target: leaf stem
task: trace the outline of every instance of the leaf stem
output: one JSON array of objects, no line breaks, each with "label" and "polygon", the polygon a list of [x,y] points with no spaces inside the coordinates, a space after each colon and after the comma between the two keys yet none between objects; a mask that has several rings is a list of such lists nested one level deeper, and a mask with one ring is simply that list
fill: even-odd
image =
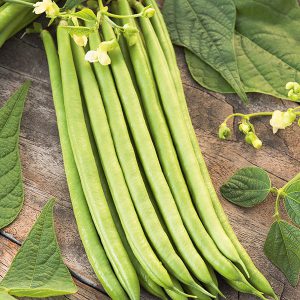
[{"label": "leaf stem", "polygon": [[282,194],[282,189],[278,189],[280,190],[277,190],[277,195],[275,203],[275,213],[273,217],[276,218],[277,222],[278,221],[281,219],[279,210],[280,206],[280,198]]},{"label": "leaf stem", "polygon": [[129,15],[119,15],[111,13],[107,11],[104,11],[100,12],[104,15],[106,15],[106,16],[118,19],[133,18],[137,18],[142,16],[142,13],[135,14]]},{"label": "leaf stem", "polygon": [[272,116],[273,112],[256,112],[258,113],[245,114],[239,113],[235,113],[230,115],[226,118],[224,122],[227,122],[230,118],[239,117],[243,118],[248,120],[253,117],[264,116]]}]

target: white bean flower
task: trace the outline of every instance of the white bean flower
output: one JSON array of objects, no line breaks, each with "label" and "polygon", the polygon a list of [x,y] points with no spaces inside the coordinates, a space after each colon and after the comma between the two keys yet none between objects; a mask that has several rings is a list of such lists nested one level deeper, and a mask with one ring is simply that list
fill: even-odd
[{"label": "white bean flower", "polygon": [[56,17],[59,13],[59,8],[56,3],[50,0],[43,0],[42,2],[38,2],[33,5],[34,7],[34,8],[33,12],[36,14],[41,14],[45,12],[48,17],[52,18]]},{"label": "white bean flower", "polygon": [[273,112],[272,117],[270,121],[270,125],[273,127],[273,131],[274,135],[279,129],[284,129],[289,126],[295,121],[296,117],[296,116],[295,112],[291,109],[287,110],[289,111],[283,112],[277,110]]},{"label": "white bean flower", "polygon": [[72,37],[74,41],[78,46],[85,47],[87,45],[88,39],[86,35],[79,35],[73,34]]},{"label": "white bean flower", "polygon": [[85,56],[85,60],[91,62],[91,63],[98,62],[103,65],[107,65],[111,64],[111,60],[108,54],[108,51],[110,51],[114,49],[118,44],[116,39],[113,39],[115,40],[101,42],[97,49],[88,51]]}]

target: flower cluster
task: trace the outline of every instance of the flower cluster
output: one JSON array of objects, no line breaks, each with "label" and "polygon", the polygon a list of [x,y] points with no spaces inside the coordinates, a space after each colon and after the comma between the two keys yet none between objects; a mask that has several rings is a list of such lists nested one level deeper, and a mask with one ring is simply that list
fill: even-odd
[{"label": "flower cluster", "polygon": [[[262,141],[258,137],[255,132],[254,126],[250,122],[250,118],[262,116],[271,116],[270,123],[272,127],[274,135],[280,130],[284,129],[292,125],[300,114],[300,107],[295,108],[291,108],[286,111],[275,110],[274,112],[263,112],[250,114],[246,114],[236,113],[231,115],[226,118],[224,122],[220,125],[219,130],[219,138],[224,140],[230,137],[231,132],[227,125],[227,121],[231,118],[240,117],[241,121],[239,125],[239,129],[245,136],[245,141],[249,144],[251,144],[254,148],[259,149],[262,147]],[[291,100],[296,101],[300,100],[300,85],[296,82],[290,82],[286,84],[286,89],[290,91],[288,91],[288,96]],[[300,127],[300,117],[298,120],[298,124]]]}]

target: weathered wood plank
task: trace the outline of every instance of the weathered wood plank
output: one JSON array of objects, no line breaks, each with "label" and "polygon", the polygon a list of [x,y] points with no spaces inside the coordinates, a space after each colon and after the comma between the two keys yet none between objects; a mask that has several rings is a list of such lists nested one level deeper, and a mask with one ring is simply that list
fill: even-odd
[{"label": "weathered wood plank", "polygon": [[[55,221],[59,240],[66,263],[74,272],[97,288],[102,289],[89,265],[78,235],[70,203],[63,167],[48,76],[46,60],[41,44],[37,37],[26,37],[26,43],[16,38],[11,39],[0,51],[0,104],[27,78],[31,79],[33,83],[26,105],[21,130],[21,152],[25,185],[25,205],[18,219],[10,226],[6,228],[5,232],[10,234],[19,241],[23,241],[34,222],[39,212],[49,197],[54,196],[58,199],[55,210]],[[216,137],[217,128],[226,116],[234,111],[250,112],[262,110],[284,109],[293,105],[264,95],[251,95],[251,104],[245,108],[234,95],[222,95],[207,91],[199,86],[191,79],[184,62],[182,51],[178,50],[177,54],[192,119],[215,186],[217,190],[225,180],[239,168],[251,165],[255,165],[265,168],[270,174],[275,185],[279,187],[299,171],[300,167],[299,139],[294,138],[295,132],[300,129],[295,126],[279,133],[274,137],[267,120],[255,120],[255,125],[264,142],[264,147],[258,152],[243,142],[243,137],[236,129],[230,142],[222,142]],[[289,285],[283,276],[266,258],[263,254],[263,244],[272,221],[274,201],[271,197],[265,202],[254,209],[241,209],[227,202],[222,200],[223,205],[238,236],[255,262],[275,287],[277,293],[287,300],[300,300],[300,286],[294,289]],[[81,291],[82,296],[76,295],[74,299],[96,299],[88,286],[82,286]],[[230,289],[226,288],[227,299],[250,299],[251,297],[238,294]],[[7,255],[0,255],[0,274],[4,274],[5,269],[4,265],[9,266]],[[5,248],[6,253],[13,253],[15,246]],[[143,299],[151,299],[147,294],[143,294]],[[0,252],[4,246],[0,242]]]}]

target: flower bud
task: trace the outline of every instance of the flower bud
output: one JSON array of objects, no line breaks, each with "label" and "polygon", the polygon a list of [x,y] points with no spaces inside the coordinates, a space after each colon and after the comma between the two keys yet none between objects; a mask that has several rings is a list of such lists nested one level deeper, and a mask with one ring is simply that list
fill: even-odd
[{"label": "flower bud", "polygon": [[222,123],[219,128],[218,134],[219,138],[224,140],[228,138],[229,137],[230,137],[231,132],[230,128],[228,128],[226,123]]},{"label": "flower bud", "polygon": [[145,8],[142,14],[143,17],[150,18],[154,16],[156,12],[154,8],[148,7],[149,8]]},{"label": "flower bud", "polygon": [[87,44],[88,40],[87,36],[83,35],[79,35],[73,34],[72,37],[74,41],[78,46],[85,47]]},{"label": "flower bud", "polygon": [[262,141],[258,138],[254,132],[250,132],[246,134],[245,139],[246,142],[251,145],[256,149],[260,149],[262,146]]},{"label": "flower bud", "polygon": [[239,125],[239,129],[242,133],[246,134],[251,131],[251,127],[250,124],[246,123],[247,122],[243,122]]},{"label": "flower bud", "polygon": [[124,35],[127,41],[129,46],[132,46],[136,44],[138,37],[138,29],[133,26],[132,26],[129,24],[125,24],[123,27],[124,31]]},{"label": "flower bud", "polygon": [[300,97],[299,97],[300,95],[295,93],[293,89],[291,89],[288,93],[288,97],[293,101],[298,101]]}]

